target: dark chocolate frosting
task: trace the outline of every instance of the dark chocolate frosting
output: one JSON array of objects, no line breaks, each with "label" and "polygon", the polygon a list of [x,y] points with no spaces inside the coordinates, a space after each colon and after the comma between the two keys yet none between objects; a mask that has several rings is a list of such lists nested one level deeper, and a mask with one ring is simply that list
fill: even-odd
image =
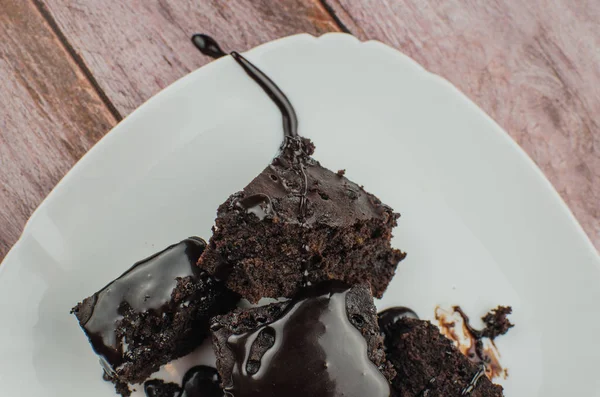
[{"label": "dark chocolate frosting", "polygon": [[346,311],[346,297],[349,287],[340,282],[331,281],[303,289],[290,303],[281,315],[274,321],[251,331],[230,336],[227,343],[235,358],[231,380],[224,380],[226,394],[233,397],[303,397],[307,396],[322,397],[387,397],[391,394],[388,381],[368,358],[366,341],[359,331],[351,324]]}]

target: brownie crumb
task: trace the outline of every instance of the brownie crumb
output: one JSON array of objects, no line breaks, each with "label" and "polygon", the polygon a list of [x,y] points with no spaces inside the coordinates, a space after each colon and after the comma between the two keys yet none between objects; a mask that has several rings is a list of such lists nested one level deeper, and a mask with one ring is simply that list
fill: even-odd
[{"label": "brownie crumb", "polygon": [[344,169],[340,169],[342,170],[338,170],[337,173],[338,176],[341,177],[345,176],[346,170]]},{"label": "brownie crumb", "polygon": [[116,393],[121,395],[123,397],[128,397],[130,396],[132,392],[130,389],[128,384],[123,382],[117,381],[113,381],[115,385],[115,389]]},{"label": "brownie crumb", "polygon": [[512,307],[498,306],[497,308],[492,310],[484,316],[482,317],[485,327],[481,332],[483,336],[493,340],[498,336],[506,334],[510,328],[514,327],[514,326],[507,317],[508,315],[512,313]]}]

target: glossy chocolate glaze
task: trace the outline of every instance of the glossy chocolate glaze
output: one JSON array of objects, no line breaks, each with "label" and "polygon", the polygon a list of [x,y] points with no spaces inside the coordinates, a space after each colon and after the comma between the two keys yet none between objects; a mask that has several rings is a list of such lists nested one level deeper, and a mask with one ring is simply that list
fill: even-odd
[{"label": "glossy chocolate glaze", "polygon": [[236,202],[236,205],[243,209],[248,213],[251,213],[258,217],[261,220],[268,216],[273,214],[273,210],[271,201],[270,197],[264,194],[256,194],[244,198]]},{"label": "glossy chocolate glaze", "polygon": [[180,397],[223,397],[224,393],[220,386],[221,380],[216,369],[208,366],[196,366],[187,371],[183,379],[182,393]]},{"label": "glossy chocolate glaze", "polygon": [[216,41],[211,37],[207,35],[203,34],[196,34],[192,36],[192,42],[198,49],[203,54],[216,59],[227,55],[220,47]]},{"label": "glossy chocolate glaze", "polygon": [[116,340],[115,324],[124,317],[121,312],[123,305],[127,305],[137,312],[154,311],[158,313],[164,312],[171,301],[171,294],[176,286],[178,278],[197,277],[202,272],[195,264],[206,247],[206,243],[203,239],[196,237],[190,237],[177,244],[170,246],[164,250],[136,263],[126,272],[93,296],[93,309],[91,315],[83,325],[87,332],[94,350],[100,357],[104,368],[110,374],[113,368],[121,364],[124,351],[123,340]]},{"label": "glossy chocolate glaze", "polygon": [[[346,310],[346,297],[349,287],[340,282],[332,281],[303,289],[290,303],[278,319],[250,332],[230,336],[227,342],[236,358],[231,381],[225,390],[229,397],[303,397],[308,396],[331,397],[388,397],[390,393],[389,383],[367,356],[367,345],[362,335],[349,321]],[[257,361],[255,344],[259,339],[263,347],[271,345]]]}]

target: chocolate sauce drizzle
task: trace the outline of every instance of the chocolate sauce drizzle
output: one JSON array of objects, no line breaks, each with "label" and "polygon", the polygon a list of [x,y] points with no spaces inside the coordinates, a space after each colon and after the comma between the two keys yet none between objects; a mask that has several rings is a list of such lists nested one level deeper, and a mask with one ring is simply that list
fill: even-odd
[{"label": "chocolate sauce drizzle", "polygon": [[[484,374],[489,370],[489,377],[492,378],[499,375],[504,372],[500,364],[495,357],[488,355],[485,350],[483,342],[485,338],[489,338],[493,342],[494,338],[499,335],[508,331],[509,327],[499,333],[496,333],[499,331],[489,328],[487,324],[484,329],[480,330],[475,329],[471,324],[469,316],[458,306],[454,306],[452,309],[462,317],[464,326],[466,329],[472,341],[471,347],[467,353],[467,357],[473,362],[483,366],[484,370]],[[481,377],[476,377],[475,382]]]},{"label": "chocolate sauce drizzle", "polygon": [[494,339],[499,336],[504,334],[515,325],[510,323],[506,316],[512,312],[511,307],[504,307],[500,306],[482,317],[485,327],[480,330],[476,329],[471,325],[469,316],[458,306],[452,307],[453,313],[457,313],[462,319],[465,334],[471,342],[463,347],[458,341],[458,336],[454,331],[457,327],[455,322],[448,320],[447,315],[442,315],[439,306],[436,310],[436,319],[440,322],[440,326],[442,333],[457,343],[460,351],[472,362],[480,367],[469,383],[463,390],[461,396],[466,396],[471,394],[475,389],[479,380],[485,375],[491,380],[497,376],[506,375],[506,371],[502,368],[494,349],[488,351],[484,346],[483,339],[488,338],[494,345]]},{"label": "chocolate sauce drizzle", "polygon": [[[242,67],[249,77],[253,79],[263,90],[270,98],[279,109],[282,115],[284,137],[279,157],[287,157],[293,169],[297,171],[302,180],[302,186],[300,194],[299,219],[303,223],[306,217],[308,202],[308,180],[306,172],[306,168],[308,157],[304,150],[304,144],[302,139],[298,133],[298,119],[294,107],[281,89],[263,72],[257,67],[236,51],[232,51],[230,54],[235,61]],[[212,37],[204,34],[196,34],[192,36],[192,41],[199,51],[205,55],[215,58],[219,58],[225,56],[226,54]]]},{"label": "chocolate sauce drizzle", "polygon": [[269,196],[264,194],[256,194],[237,201],[236,205],[245,210],[249,213],[253,214],[259,218],[259,220],[263,220],[267,216],[271,214],[273,210],[271,200]]},{"label": "chocolate sauce drizzle", "polygon": [[[361,334],[349,321],[346,310],[346,296],[350,288],[338,281],[330,281],[303,289],[290,303],[278,319],[247,333],[230,336],[227,342],[235,357],[232,379],[225,383],[226,395],[234,397],[277,397],[281,396],[296,397],[314,396],[325,397],[387,397],[391,394],[388,381],[368,358],[366,341]],[[260,339],[263,345],[271,345],[258,361],[252,359],[256,354],[256,343]]]},{"label": "chocolate sauce drizzle", "polygon": [[101,358],[101,363],[104,369],[111,375],[112,369],[123,362],[123,356],[127,341],[118,340],[115,331],[115,323],[123,318],[123,304],[127,305],[136,312],[154,311],[161,314],[170,304],[172,291],[177,285],[177,278],[196,277],[202,272],[195,264],[206,246],[206,242],[198,237],[190,237],[177,244],[170,246],[164,250],[136,263],[122,275],[93,296],[93,305],[91,315],[83,325],[87,332],[94,350]]},{"label": "chocolate sauce drizzle", "polygon": [[160,380],[154,379],[149,380],[144,383],[144,390],[147,397],[223,397],[224,393],[220,386],[220,378],[216,369],[208,366],[201,365],[193,367],[187,371],[183,378],[181,387],[174,383],[166,383]]}]

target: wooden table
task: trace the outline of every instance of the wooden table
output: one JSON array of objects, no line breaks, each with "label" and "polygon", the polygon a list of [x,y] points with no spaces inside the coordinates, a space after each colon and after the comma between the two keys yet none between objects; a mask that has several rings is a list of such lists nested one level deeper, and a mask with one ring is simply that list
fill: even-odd
[{"label": "wooden table", "polygon": [[230,49],[245,50],[267,41],[303,31],[316,35],[331,31],[350,32],[362,40],[376,39],[396,47],[432,71],[450,80],[503,126],[544,171],[599,249],[600,237],[600,1],[589,0],[219,0],[0,0],[0,102],[0,260],[17,239],[31,213],[75,162],[116,123],[170,83],[211,60],[193,49],[188,37],[195,32],[205,32],[217,38]]}]

